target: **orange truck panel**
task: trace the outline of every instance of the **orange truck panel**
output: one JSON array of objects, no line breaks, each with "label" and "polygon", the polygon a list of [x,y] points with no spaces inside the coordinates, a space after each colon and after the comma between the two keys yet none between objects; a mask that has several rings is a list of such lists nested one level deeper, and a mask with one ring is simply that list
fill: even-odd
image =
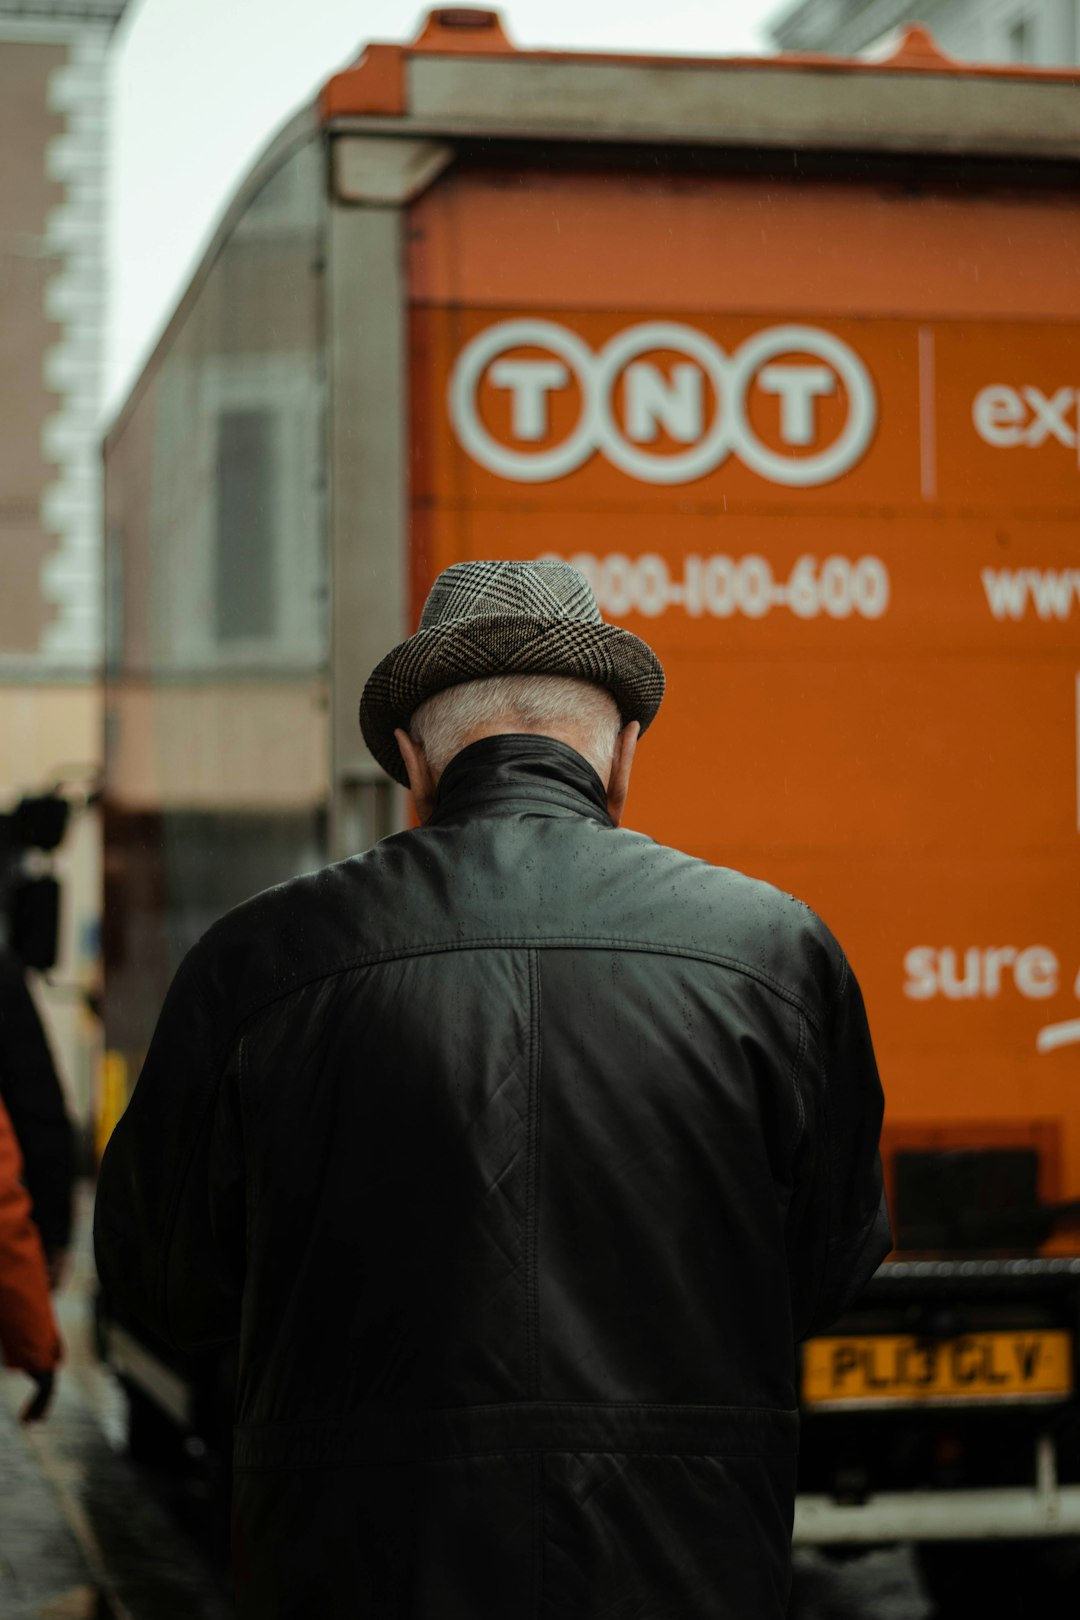
[{"label": "orange truck panel", "polygon": [[1080,222],[1053,193],[914,194],[886,186],[684,176],[660,181],[575,173],[498,175],[457,168],[412,206],[410,221],[413,597],[417,609],[437,570],[462,557],[560,555],[590,574],[605,614],[650,640],[669,673],[668,699],[639,756],[630,821],[657,837],[772,880],[814,904],[843,940],[867,993],[896,1141],[932,1143],[945,1128],[953,1145],[1041,1141],[1053,1196],[1080,1198],[1080,781],[1080,545],[1080,322],[1075,318]]}]

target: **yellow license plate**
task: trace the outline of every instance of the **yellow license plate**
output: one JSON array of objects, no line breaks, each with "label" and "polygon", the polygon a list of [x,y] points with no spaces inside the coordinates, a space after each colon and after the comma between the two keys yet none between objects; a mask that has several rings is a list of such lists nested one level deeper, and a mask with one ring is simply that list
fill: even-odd
[{"label": "yellow license plate", "polygon": [[1050,1401],[1066,1396],[1074,1389],[1072,1335],[1065,1331],[1015,1330],[973,1333],[942,1341],[908,1336],[844,1336],[809,1339],[803,1346],[802,1393],[804,1405],[819,1408]]}]

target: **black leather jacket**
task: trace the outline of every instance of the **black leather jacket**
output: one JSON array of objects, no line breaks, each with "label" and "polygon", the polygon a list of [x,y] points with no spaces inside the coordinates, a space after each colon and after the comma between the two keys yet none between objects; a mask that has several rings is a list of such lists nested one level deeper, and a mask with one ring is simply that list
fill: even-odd
[{"label": "black leather jacket", "polygon": [[549,739],[511,735],[471,745],[447,767],[430,823],[256,898],[219,921],[186,958],[171,988],[134,1098],[104,1155],[96,1244],[104,1286],[164,1337],[188,1346],[239,1336],[235,1550],[240,1614],[253,1620],[394,1616],[429,1620],[782,1620],[786,1605],[796,1446],[796,1340],[840,1312],[890,1246],[876,1149],[883,1103],[860,994],[838,944],[809,908],[768,886],[611,827],[599,778],[576,752]]}]

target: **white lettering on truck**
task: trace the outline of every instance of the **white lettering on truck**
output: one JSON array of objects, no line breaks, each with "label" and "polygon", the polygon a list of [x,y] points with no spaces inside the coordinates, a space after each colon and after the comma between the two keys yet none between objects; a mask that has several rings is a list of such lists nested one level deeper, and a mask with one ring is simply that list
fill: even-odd
[{"label": "white lettering on truck", "polygon": [[512,398],[512,427],[515,438],[524,441],[542,440],[547,434],[547,396],[550,391],[564,388],[569,380],[568,368],[559,361],[523,359],[501,359],[493,364],[490,371],[491,380],[496,387],[510,391]]},{"label": "white lettering on truck", "polygon": [[1037,447],[1050,440],[1070,448],[1077,446],[1077,430],[1066,421],[1066,413],[1078,403],[1078,389],[1062,386],[1049,395],[1039,388],[1031,385],[1014,386],[1005,384],[993,384],[982,388],[974,399],[972,413],[975,429],[985,442],[998,448]]},{"label": "white lettering on truck", "polygon": [[627,366],[625,373],[626,399],[626,427],[628,436],[642,445],[657,440],[660,426],[677,442],[691,444],[701,438],[704,430],[704,378],[701,370],[688,362],[674,366],[670,382],[656,366],[640,361]]},{"label": "white lettering on truck", "polygon": [[[467,343],[454,366],[448,393],[449,416],[461,445],[476,462],[507,480],[534,483],[566,477],[598,452],[630,477],[652,484],[680,484],[710,474],[732,455],[764,480],[790,487],[820,486],[845,474],[864,456],[877,422],[877,398],[870,374],[861,358],[835,334],[811,326],[787,325],[757,331],[730,355],[698,329],[674,322],[650,322],[625,328],[596,353],[573,331],[545,319],[517,319],[492,324]],[[551,399],[574,380],[582,399],[577,422],[561,443],[536,449],[549,433]],[[500,442],[482,419],[478,397],[482,381],[509,394],[511,443]],[[751,421],[748,400],[754,387],[779,400],[779,450],[764,442]],[[843,388],[846,417],[837,435],[823,442],[817,404]],[[684,450],[666,454],[651,450],[661,428]],[[668,373],[645,356],[660,352],[681,356]],[[624,419],[620,421],[613,402],[619,380],[624,382]],[[540,349],[545,357],[515,355],[522,349]],[[714,396],[709,421],[706,384]]]},{"label": "white lettering on truck", "polygon": [[823,615],[839,620],[854,617],[879,620],[888,609],[891,582],[884,561],[871,555],[853,559],[834,554],[820,561],[810,554],[799,557],[785,578],[778,577],[769,559],[757,554],[742,556],[689,554],[670,562],[655,552],[638,555],[577,553],[565,558],[548,551],[543,559],[569,561],[590,583],[602,612],[616,619],[635,612],[653,618],[675,607],[694,619],[707,616],[723,619],[737,614],[758,620],[775,608],[785,608],[798,618],[810,619]]},{"label": "white lettering on truck", "polygon": [[1074,607],[1080,608],[1080,568],[1051,569],[1025,568],[1017,569],[986,568],[981,569],[981,578],[988,606],[993,617],[999,621],[1024,619],[1030,606],[1039,619],[1046,622],[1066,620],[1071,617]]},{"label": "white lettering on truck", "polygon": [[963,951],[950,947],[915,946],[904,957],[905,980],[903,993],[913,1000],[928,1000],[940,995],[949,1000],[996,999],[1010,981],[1021,996],[1027,999],[1042,1000],[1054,996],[1059,988],[1060,964],[1054,951],[1043,945],[1034,945],[1021,949],[1012,946],[992,947],[970,947]]}]

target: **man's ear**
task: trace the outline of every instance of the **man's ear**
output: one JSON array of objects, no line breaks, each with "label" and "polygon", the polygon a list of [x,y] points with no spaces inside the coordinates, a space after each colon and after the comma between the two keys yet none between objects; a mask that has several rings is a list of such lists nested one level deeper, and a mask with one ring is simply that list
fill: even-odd
[{"label": "man's ear", "polygon": [[394,733],[409,779],[410,789],[414,802],[418,819],[422,825],[430,818],[435,804],[437,781],[424,752],[405,731],[399,728]]},{"label": "man's ear", "polygon": [[607,791],[607,803],[608,811],[615,825],[619,825],[626,802],[632,765],[640,732],[640,723],[634,720],[624,727],[617,737]]}]

